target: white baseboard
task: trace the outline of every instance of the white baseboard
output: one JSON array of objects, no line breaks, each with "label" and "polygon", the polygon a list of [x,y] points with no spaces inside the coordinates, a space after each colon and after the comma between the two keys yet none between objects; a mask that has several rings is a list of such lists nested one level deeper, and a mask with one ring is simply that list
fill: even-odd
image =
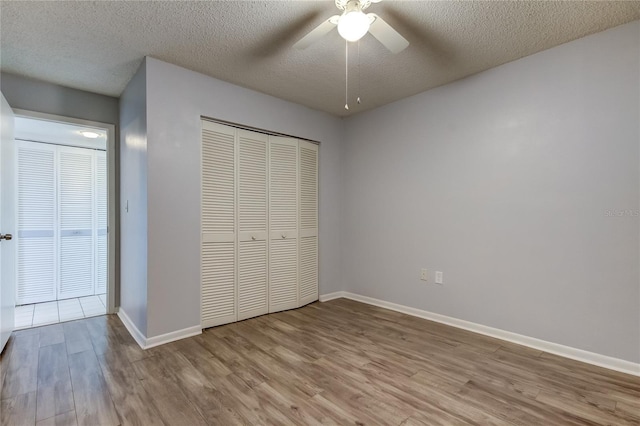
[{"label": "white baseboard", "polygon": [[324,302],[339,298],[348,298],[347,295],[348,293],[344,291],[339,291],[335,292],[322,295],[319,296],[319,300],[320,302]]},{"label": "white baseboard", "polygon": [[157,346],[172,342],[178,340],[198,335],[202,333],[202,329],[199,325],[156,336],[151,337],[146,339],[146,344],[144,349],[148,349]]},{"label": "white baseboard", "polygon": [[380,307],[444,324],[496,338],[575,360],[640,377],[640,364],[567,346],[534,338],[503,330],[427,311],[352,293],[343,291],[320,295],[319,301],[324,302],[341,297]]},{"label": "white baseboard", "polygon": [[148,338],[136,327],[124,310],[120,308],[117,314],[131,335],[142,349],[147,349],[164,344],[185,338],[191,337],[202,333],[202,330],[200,326],[195,326]]},{"label": "white baseboard", "polygon": [[146,344],[146,338],[142,332],[138,329],[126,313],[122,307],[120,307],[117,314],[130,334],[138,344],[142,348],[144,349]]}]

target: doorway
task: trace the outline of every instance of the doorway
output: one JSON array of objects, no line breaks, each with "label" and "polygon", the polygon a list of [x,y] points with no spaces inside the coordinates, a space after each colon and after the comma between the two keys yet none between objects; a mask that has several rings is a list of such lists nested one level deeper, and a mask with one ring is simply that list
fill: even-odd
[{"label": "doorway", "polygon": [[17,250],[16,257],[16,293],[15,328],[20,329],[73,320],[112,312],[113,252],[109,235],[112,197],[110,185],[109,148],[113,146],[113,126],[68,119],[16,114],[15,122]]}]

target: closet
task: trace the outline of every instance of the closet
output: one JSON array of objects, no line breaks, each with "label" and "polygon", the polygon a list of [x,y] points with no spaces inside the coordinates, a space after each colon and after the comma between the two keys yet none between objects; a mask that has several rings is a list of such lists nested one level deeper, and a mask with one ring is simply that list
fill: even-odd
[{"label": "closet", "polygon": [[17,216],[18,220],[17,293],[17,304],[29,304],[105,293],[107,278],[107,185],[106,152],[97,150],[17,140]]},{"label": "closet", "polygon": [[201,324],[203,328],[219,325],[301,306],[318,299],[318,146],[310,142],[241,129],[202,119],[201,254]]}]

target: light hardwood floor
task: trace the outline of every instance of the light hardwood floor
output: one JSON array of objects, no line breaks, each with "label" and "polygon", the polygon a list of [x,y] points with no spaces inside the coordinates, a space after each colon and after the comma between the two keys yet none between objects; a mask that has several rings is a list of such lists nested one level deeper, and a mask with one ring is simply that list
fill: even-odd
[{"label": "light hardwood floor", "polygon": [[343,299],[341,299],[206,330],[202,335],[144,351],[139,348],[116,316],[104,316],[16,332],[0,361],[4,378],[1,406],[2,425],[152,425],[315,424],[456,425],[460,424],[505,425],[572,425],[583,424],[638,425],[640,421],[640,379],[417,318]]}]

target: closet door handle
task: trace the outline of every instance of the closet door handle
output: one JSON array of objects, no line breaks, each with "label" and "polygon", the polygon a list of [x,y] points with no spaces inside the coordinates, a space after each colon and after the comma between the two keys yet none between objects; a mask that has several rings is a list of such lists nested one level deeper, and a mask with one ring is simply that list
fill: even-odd
[{"label": "closet door handle", "polygon": [[284,234],[281,235],[282,239],[286,239],[286,235]]},{"label": "closet door handle", "polygon": [[6,241],[12,240],[12,234],[0,234],[0,240],[8,240]]},{"label": "closet door handle", "polygon": [[251,238],[254,242],[256,239],[256,237],[255,236],[251,236]]}]

